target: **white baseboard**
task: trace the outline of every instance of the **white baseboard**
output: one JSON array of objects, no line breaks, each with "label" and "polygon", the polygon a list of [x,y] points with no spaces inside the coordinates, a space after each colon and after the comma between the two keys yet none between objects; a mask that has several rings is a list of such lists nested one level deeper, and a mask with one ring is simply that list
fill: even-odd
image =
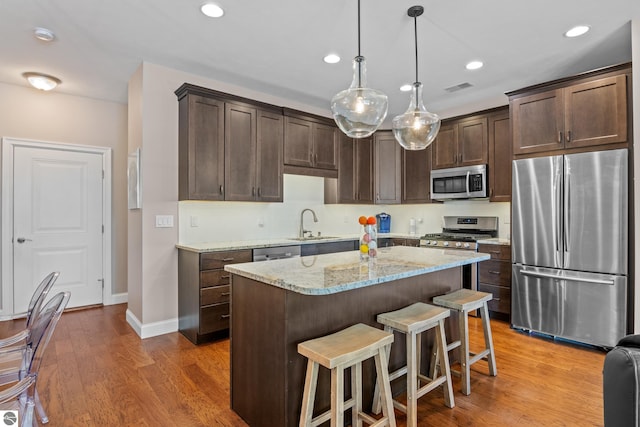
[{"label": "white baseboard", "polygon": [[103,305],[112,305],[126,303],[128,302],[128,294],[129,293],[126,292],[122,293],[114,294],[109,297],[103,303]]},{"label": "white baseboard", "polygon": [[126,317],[127,322],[142,339],[148,338],[178,331],[178,318],[147,324],[142,324],[136,316],[127,308]]}]

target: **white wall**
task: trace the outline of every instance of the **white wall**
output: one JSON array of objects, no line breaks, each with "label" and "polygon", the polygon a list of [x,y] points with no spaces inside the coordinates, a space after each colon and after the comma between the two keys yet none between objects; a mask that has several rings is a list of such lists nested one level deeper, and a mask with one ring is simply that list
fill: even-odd
[{"label": "white wall", "polygon": [[[313,223],[311,215],[305,216],[305,229],[321,233],[325,236],[351,234],[357,234],[361,231],[357,220],[360,215],[371,216],[383,212],[391,215],[391,232],[409,234],[409,218],[415,218],[417,222],[416,235],[423,235],[429,232],[438,232],[442,230],[442,217],[446,215],[477,215],[498,216],[500,220],[499,227],[500,237],[509,237],[510,229],[510,203],[490,203],[486,201],[453,201],[439,204],[395,205],[338,205],[324,204],[324,178],[293,175],[284,175],[284,203],[214,202],[179,202],[179,233],[180,243],[218,242],[297,237],[299,230],[301,211],[306,208],[312,208],[318,216],[318,223]],[[191,226],[193,220],[198,226]]]},{"label": "white wall", "polygon": [[52,92],[46,93],[28,87],[0,83],[0,137],[11,137],[32,140],[104,147],[113,149],[112,213],[112,295],[120,294],[117,299],[126,299],[127,285],[127,229],[126,200],[127,113],[127,105]]}]

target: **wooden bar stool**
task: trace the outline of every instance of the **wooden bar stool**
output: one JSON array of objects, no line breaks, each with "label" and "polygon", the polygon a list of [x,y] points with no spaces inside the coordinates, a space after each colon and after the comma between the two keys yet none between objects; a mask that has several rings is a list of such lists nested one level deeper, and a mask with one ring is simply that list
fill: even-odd
[{"label": "wooden bar stool", "polygon": [[[460,347],[460,356],[462,384],[462,394],[469,395],[471,390],[470,381],[470,366],[480,360],[486,360],[488,363],[490,376],[497,376],[497,371],[493,343],[487,304],[492,298],[492,294],[468,289],[461,289],[451,293],[434,297],[433,302],[438,305],[457,311],[459,322],[460,339],[451,343],[447,347],[447,352]],[[469,343],[468,312],[480,309],[484,334],[485,346],[484,350],[476,354],[470,352]]]},{"label": "wooden bar stool", "polygon": [[[396,408],[407,414],[407,426],[417,426],[417,400],[427,393],[442,385],[444,389],[444,398],[446,406],[452,409],[455,405],[448,358],[446,354],[446,339],[444,325],[445,319],[450,316],[450,310],[419,302],[399,310],[377,315],[377,321],[383,325],[386,332],[398,331],[406,335],[406,343],[407,365],[389,374],[389,380],[392,381],[406,375],[407,379],[407,402],[406,406],[394,399],[393,403]],[[440,360],[440,366],[444,367],[444,373],[439,376],[428,377],[420,373],[421,349],[421,334],[435,327],[436,337],[436,345],[443,350],[438,353]],[[374,412],[379,414],[381,402],[377,388],[374,393]],[[420,387],[421,380],[426,384]],[[386,354],[389,358],[390,347]]]},{"label": "wooden bar stool", "polygon": [[[393,334],[362,324],[357,324],[338,332],[298,344],[298,352],[309,359],[308,360],[299,426],[316,426],[330,420],[331,427],[344,427],[344,411],[352,407],[352,427],[361,426],[363,421],[372,426],[396,426],[387,366],[386,349],[390,347],[394,339]],[[362,367],[361,362],[373,357],[375,361],[378,387],[382,390],[381,396],[383,404],[383,417],[378,420],[362,412]],[[331,370],[331,409],[313,418],[313,413],[319,364]],[[344,401],[344,370],[351,367],[351,384],[352,396],[348,401]]]}]

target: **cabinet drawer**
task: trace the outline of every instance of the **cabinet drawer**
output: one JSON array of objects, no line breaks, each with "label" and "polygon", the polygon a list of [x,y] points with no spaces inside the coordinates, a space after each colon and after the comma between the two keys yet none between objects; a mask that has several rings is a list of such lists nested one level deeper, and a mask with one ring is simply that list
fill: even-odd
[{"label": "cabinet drawer", "polygon": [[231,273],[227,272],[222,269],[215,270],[200,271],[200,288],[204,288],[213,286],[226,285],[230,284],[230,279]]},{"label": "cabinet drawer", "polygon": [[479,263],[479,282],[507,287],[511,287],[511,265],[509,262],[497,260],[487,260]]},{"label": "cabinet drawer", "polygon": [[236,263],[252,262],[252,250],[241,250],[239,251],[230,251],[216,252],[202,253],[200,259],[200,270],[209,270],[218,268],[222,268],[226,265]]},{"label": "cabinet drawer", "polygon": [[478,252],[486,253],[490,254],[492,259],[498,259],[503,260],[510,261],[511,257],[511,245],[502,245],[482,244],[478,244]]},{"label": "cabinet drawer", "polygon": [[224,303],[228,303],[230,299],[230,286],[226,285],[227,286],[217,286],[206,288],[202,288],[200,291],[200,306],[207,306],[213,304]]},{"label": "cabinet drawer", "polygon": [[511,293],[509,288],[502,287],[483,283],[478,283],[478,290],[484,292],[493,293],[493,299],[488,302],[488,309],[491,311],[508,314],[510,314]]},{"label": "cabinet drawer", "polygon": [[229,307],[229,303],[222,303],[200,308],[200,317],[199,334],[205,334],[229,328],[229,319],[230,321]]}]

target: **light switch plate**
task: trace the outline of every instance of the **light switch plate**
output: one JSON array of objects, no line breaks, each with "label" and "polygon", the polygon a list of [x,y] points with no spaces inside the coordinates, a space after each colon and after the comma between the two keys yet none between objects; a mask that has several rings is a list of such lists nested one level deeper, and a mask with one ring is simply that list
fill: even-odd
[{"label": "light switch plate", "polygon": [[156,228],[171,228],[174,226],[173,215],[156,215],[156,218],[155,223]]}]

